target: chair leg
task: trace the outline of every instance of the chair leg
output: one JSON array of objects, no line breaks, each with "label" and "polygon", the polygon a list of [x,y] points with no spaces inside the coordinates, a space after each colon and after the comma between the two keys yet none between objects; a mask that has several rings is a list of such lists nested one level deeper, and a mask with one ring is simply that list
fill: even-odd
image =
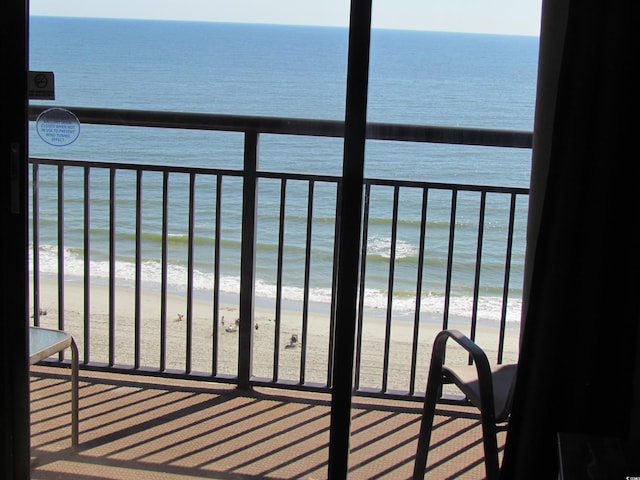
[{"label": "chair leg", "polygon": [[424,403],[417,449],[414,465],[413,480],[422,480],[425,474],[431,435],[434,421],[436,404],[441,391],[442,383],[442,366],[441,362],[432,360],[425,395]]},{"label": "chair leg", "polygon": [[78,388],[78,349],[74,339],[72,337],[71,344],[71,351],[72,355],[71,372],[72,403],[71,410],[72,419],[71,423],[72,427],[72,450],[73,452],[77,451],[79,440],[79,415],[78,411],[79,407]]},{"label": "chair leg", "polygon": [[440,389],[438,385],[433,388],[430,386],[426,391],[417,449],[416,458],[414,464],[413,480],[422,480],[425,474],[429,448],[431,435],[435,413],[437,398]]},{"label": "chair leg", "polygon": [[441,331],[435,337],[432,351],[424,401],[423,412],[416,456],[414,464],[413,480],[423,480],[425,474],[428,454],[437,400],[440,396],[443,383],[443,371],[444,353],[449,333],[446,331]]},{"label": "chair leg", "polygon": [[483,445],[484,447],[486,476],[487,480],[498,480],[500,472],[498,457],[497,436],[497,430],[494,416],[486,414],[487,413],[481,410],[482,424]]}]

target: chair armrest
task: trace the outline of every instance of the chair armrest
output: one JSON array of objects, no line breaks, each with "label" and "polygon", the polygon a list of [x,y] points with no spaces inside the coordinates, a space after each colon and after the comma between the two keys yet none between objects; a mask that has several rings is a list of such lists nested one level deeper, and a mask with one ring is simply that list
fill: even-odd
[{"label": "chair armrest", "polygon": [[453,340],[469,353],[475,364],[485,365],[489,374],[490,372],[490,366],[486,354],[479,346],[458,330],[451,329],[449,330],[441,330],[436,336],[434,341],[432,357],[443,360],[447,341],[450,337]]}]

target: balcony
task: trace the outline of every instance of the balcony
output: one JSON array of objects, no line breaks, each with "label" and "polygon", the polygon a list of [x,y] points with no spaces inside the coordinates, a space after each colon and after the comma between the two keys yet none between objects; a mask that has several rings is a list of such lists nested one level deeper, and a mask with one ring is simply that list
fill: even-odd
[{"label": "balcony", "polygon": [[[97,478],[117,480],[139,478],[160,478],[167,480],[190,478],[243,479],[327,478],[330,397],[326,394],[266,388],[242,392],[228,385],[109,373],[83,371],[81,376],[80,447],[77,453],[71,452],[68,377],[58,368],[38,366],[31,371],[31,410],[32,480]],[[356,397],[353,404],[349,479],[397,478],[411,478],[420,417],[420,403],[413,402]],[[439,408],[434,427],[428,472],[434,478],[481,479],[485,477],[479,415],[468,407],[448,405]],[[504,445],[505,433],[499,435],[499,445]]]},{"label": "balcony", "polygon": [[[33,325],[70,330],[80,346],[81,382],[81,449],[77,455],[65,451],[65,416],[58,369],[68,362],[63,355],[34,372],[32,387],[32,447],[37,458],[33,478],[55,478],[57,467],[68,473],[104,467],[106,479],[142,471],[160,472],[168,478],[325,478],[326,471],[333,345],[335,341],[336,241],[339,235],[340,175],[264,171],[259,168],[259,137],[341,139],[342,122],[73,108],[82,123],[137,128],[235,132],[242,135],[243,166],[239,169],[55,158],[31,158],[31,257]],[[520,187],[432,182],[392,178],[365,178],[356,346],[351,469],[354,478],[409,478],[431,345],[437,330],[456,326],[478,342],[496,364],[517,360],[519,313],[521,275],[528,190]],[[445,392],[446,408],[458,411],[453,421],[443,417],[434,432],[435,453],[429,460],[436,472],[482,478],[479,419],[451,392]],[[435,143],[503,148],[531,148],[530,133],[380,124],[369,124],[367,139],[395,143]],[[416,246],[415,261],[404,263],[397,248],[408,234]],[[275,272],[267,293],[256,289],[266,270]],[[187,200],[178,214],[173,212],[176,187]],[[389,243],[374,252],[381,227]],[[384,205],[389,217],[380,228],[380,205]],[[45,107],[30,107],[32,121]],[[131,275],[122,277],[123,262],[131,266]],[[202,224],[210,229],[209,241],[203,241]],[[468,362],[462,352],[449,361]],[[209,283],[208,289],[199,283],[203,274]],[[175,271],[180,270],[182,281],[175,284]],[[317,246],[318,235],[326,241],[322,249]],[[373,302],[370,291],[383,292]],[[290,243],[292,224],[298,236]],[[237,278],[235,287],[224,283]],[[237,225],[235,238],[229,224]],[[483,319],[489,309],[495,316]]]}]

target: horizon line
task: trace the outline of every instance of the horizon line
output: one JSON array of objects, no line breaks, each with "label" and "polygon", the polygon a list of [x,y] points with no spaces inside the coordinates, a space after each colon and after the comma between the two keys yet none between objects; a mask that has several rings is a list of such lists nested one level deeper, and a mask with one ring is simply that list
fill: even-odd
[{"label": "horizon line", "polygon": [[[294,26],[303,27],[319,27],[348,29],[348,25],[335,25],[304,23],[265,22],[251,21],[217,20],[178,18],[158,18],[119,16],[81,15],[58,14],[30,14],[30,17],[63,18],[92,19],[119,20],[154,21],[163,22],[213,23],[224,24],[253,25]],[[474,35],[506,36],[539,38],[540,34],[524,33],[515,33],[495,32],[479,30],[474,31],[464,30],[449,30],[433,28],[429,29],[424,29],[393,27],[389,27],[385,26],[381,27],[372,25],[371,30],[401,31],[414,32],[467,34]]]}]

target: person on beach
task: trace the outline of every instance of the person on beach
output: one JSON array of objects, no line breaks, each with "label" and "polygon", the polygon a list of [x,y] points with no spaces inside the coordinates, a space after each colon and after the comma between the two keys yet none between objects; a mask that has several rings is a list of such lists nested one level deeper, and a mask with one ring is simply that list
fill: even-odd
[{"label": "person on beach", "polygon": [[296,345],[298,341],[298,338],[296,334],[292,334],[292,335],[289,340],[289,343],[285,345],[286,350],[287,349],[294,348]]}]

